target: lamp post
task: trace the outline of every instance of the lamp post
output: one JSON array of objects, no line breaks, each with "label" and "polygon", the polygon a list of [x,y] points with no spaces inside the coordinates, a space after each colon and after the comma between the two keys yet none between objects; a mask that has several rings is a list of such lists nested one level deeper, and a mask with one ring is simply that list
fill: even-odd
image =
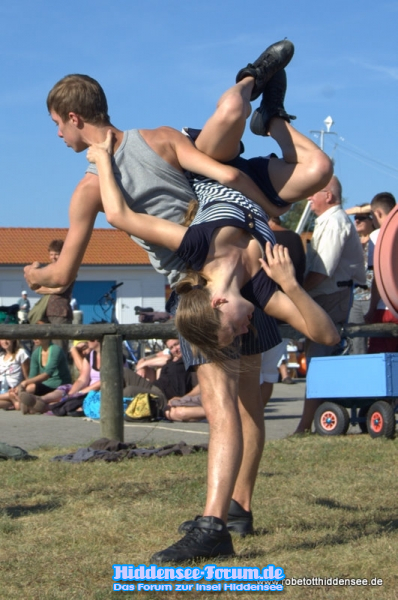
[{"label": "lamp post", "polygon": [[[331,116],[325,117],[324,123],[326,127],[326,130],[320,129],[322,130],[310,130],[310,133],[318,133],[320,137],[320,147],[323,152],[324,146],[324,136],[328,134],[337,135],[337,133],[329,131],[334,122]],[[307,222],[310,212],[310,205],[308,201],[300,218],[299,222],[296,228],[296,232],[301,235]]]}]

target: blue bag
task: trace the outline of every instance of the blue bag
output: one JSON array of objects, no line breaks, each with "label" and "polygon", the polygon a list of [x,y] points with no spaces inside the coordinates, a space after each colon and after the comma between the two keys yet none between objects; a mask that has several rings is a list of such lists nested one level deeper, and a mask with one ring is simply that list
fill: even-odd
[{"label": "blue bag", "polygon": [[[83,402],[83,410],[85,415],[90,418],[100,420],[100,409],[101,395],[100,391],[90,391],[85,398]],[[124,412],[131,402],[132,398],[131,397],[127,398],[123,398],[123,410]]]}]

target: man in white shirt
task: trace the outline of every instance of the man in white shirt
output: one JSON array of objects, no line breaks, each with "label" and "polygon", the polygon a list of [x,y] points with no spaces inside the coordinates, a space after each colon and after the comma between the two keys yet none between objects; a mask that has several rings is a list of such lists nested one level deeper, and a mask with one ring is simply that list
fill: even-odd
[{"label": "man in white shirt", "polygon": [[[352,293],[354,285],[366,285],[366,279],[362,249],[359,237],[353,224],[341,206],[342,194],[341,182],[334,175],[327,186],[309,198],[311,209],[316,216],[314,231],[307,254],[307,264],[303,287],[328,314],[337,326],[344,324],[347,320],[352,301]],[[315,412],[319,402],[313,399],[309,400],[305,399],[303,414],[295,433],[301,433],[310,430]],[[306,347],[306,354],[307,362],[313,357],[334,355],[336,348],[322,345],[307,340]]]}]

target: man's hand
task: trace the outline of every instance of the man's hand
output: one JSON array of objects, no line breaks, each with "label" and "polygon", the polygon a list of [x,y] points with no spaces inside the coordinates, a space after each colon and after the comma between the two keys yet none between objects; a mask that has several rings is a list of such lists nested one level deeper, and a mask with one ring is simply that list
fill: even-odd
[{"label": "man's hand", "polygon": [[105,141],[100,143],[93,144],[88,148],[86,156],[88,161],[92,163],[97,163],[97,161],[101,159],[101,157],[109,155],[112,156],[113,154],[114,138],[114,134],[110,128],[107,132]]},{"label": "man's hand", "polygon": [[259,259],[262,267],[268,276],[272,279],[284,290],[287,285],[296,284],[295,271],[294,267],[289,255],[288,249],[280,244],[276,244],[272,247],[270,242],[267,242],[265,248],[265,259]]},{"label": "man's hand", "polygon": [[24,271],[24,276],[31,290],[36,290],[41,286],[38,284],[34,283],[34,279],[31,278],[34,277],[34,271],[40,268],[40,266],[41,266],[39,262],[35,261],[30,265],[25,266]]}]

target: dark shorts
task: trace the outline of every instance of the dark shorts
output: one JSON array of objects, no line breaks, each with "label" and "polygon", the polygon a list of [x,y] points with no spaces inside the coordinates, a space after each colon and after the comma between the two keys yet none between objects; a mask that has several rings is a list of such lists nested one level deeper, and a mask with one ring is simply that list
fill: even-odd
[{"label": "dark shorts", "polygon": [[[290,203],[286,202],[280,198],[271,182],[269,175],[269,161],[278,157],[273,153],[267,156],[247,159],[241,156],[244,150],[243,145],[241,141],[241,146],[240,155],[225,164],[229,165],[239,169],[250,177],[273,204],[279,207],[289,207]],[[190,128],[184,128],[185,132],[192,141],[195,141],[202,130]]]},{"label": "dark shorts", "polygon": [[[237,338],[234,350],[228,350],[228,356],[232,359],[238,359],[241,355],[248,356],[259,354],[272,348],[281,342],[281,338],[279,332],[276,320],[265,314],[262,310],[255,308],[251,322],[253,329],[239,338]],[[195,356],[189,343],[183,338],[179,336],[181,351],[186,369],[209,362],[206,358],[201,355]],[[173,291],[166,306],[167,313],[175,314],[178,306],[178,295]]]},{"label": "dark shorts", "polygon": [[51,392],[56,391],[54,390],[58,388],[52,388],[41,382],[37,382],[35,385],[35,390],[34,394],[37,396],[43,396]]}]

